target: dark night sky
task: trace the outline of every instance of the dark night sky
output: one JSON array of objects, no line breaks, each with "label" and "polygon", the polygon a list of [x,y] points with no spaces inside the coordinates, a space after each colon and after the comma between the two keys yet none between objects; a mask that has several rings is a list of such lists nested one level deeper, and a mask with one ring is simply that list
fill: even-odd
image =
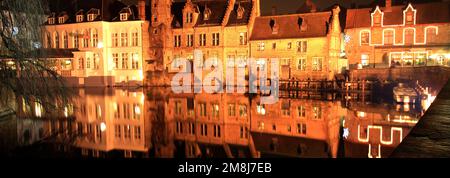
[{"label": "dark night sky", "polygon": [[[295,13],[295,11],[306,1],[304,0],[261,0],[261,10],[262,15],[270,15],[272,10],[272,6],[276,6],[277,10],[277,14],[284,14]],[[353,3],[357,4],[358,5],[366,5],[372,2],[374,0],[313,0],[319,10],[322,9],[327,8],[335,4],[340,4],[341,6],[348,7]]]}]

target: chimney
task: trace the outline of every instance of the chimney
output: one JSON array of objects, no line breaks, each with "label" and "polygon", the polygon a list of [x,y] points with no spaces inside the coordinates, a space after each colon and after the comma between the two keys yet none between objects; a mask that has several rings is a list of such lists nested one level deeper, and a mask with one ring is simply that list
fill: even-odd
[{"label": "chimney", "polygon": [[277,15],[277,7],[276,6],[272,6],[272,14],[273,16]]},{"label": "chimney", "polygon": [[306,3],[307,7],[310,8],[310,12],[312,13],[317,12],[317,8],[314,2],[311,1],[313,0],[307,0]]},{"label": "chimney", "polygon": [[392,10],[392,0],[385,0],[385,12],[391,12]]},{"label": "chimney", "polygon": [[139,0],[138,3],[138,7],[139,19],[142,20],[146,20],[145,7],[146,9],[145,5],[146,7],[146,0]]}]

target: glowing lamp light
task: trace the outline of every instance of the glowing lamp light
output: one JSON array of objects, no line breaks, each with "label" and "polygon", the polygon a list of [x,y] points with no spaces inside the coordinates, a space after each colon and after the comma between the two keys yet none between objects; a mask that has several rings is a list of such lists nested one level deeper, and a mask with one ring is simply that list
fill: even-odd
[{"label": "glowing lamp light", "polygon": [[343,135],[342,135],[344,139],[347,139],[349,135],[349,129],[348,128],[344,128],[343,131]]},{"label": "glowing lamp light", "polygon": [[136,114],[140,114],[141,112],[140,108],[138,107],[140,106],[135,106],[135,108],[134,109]]},{"label": "glowing lamp light", "polygon": [[98,48],[103,48],[104,46],[103,47],[103,42],[98,42],[97,47]]},{"label": "glowing lamp light", "polygon": [[106,130],[106,125],[103,121],[100,125],[100,129],[102,133],[103,132]]}]

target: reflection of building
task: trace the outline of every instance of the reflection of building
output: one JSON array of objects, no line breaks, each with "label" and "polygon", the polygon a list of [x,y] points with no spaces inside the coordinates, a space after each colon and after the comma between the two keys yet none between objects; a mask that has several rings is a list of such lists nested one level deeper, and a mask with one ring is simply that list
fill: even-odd
[{"label": "reflection of building", "polygon": [[404,138],[419,120],[420,114],[415,111],[416,110],[409,109],[409,105],[392,109],[386,106],[360,104],[356,103],[352,103],[344,123],[345,147],[344,149],[346,157],[364,157],[375,158],[386,157],[390,155],[394,148],[398,146]]},{"label": "reflection of building", "polygon": [[345,110],[341,106],[340,102],[329,102],[309,100],[281,99],[277,104],[271,105],[259,105],[256,98],[252,104],[252,109],[251,130],[254,136],[255,143],[258,150],[268,155],[284,155],[304,157],[336,157],[338,150],[340,121],[342,117],[346,116]]},{"label": "reflection of building", "polygon": [[365,67],[421,66],[430,65],[445,65],[449,66],[449,37],[448,33],[449,29],[449,2],[442,2],[418,4],[398,4],[396,0],[386,0],[383,6],[374,6],[369,8],[355,9],[349,9],[347,12],[346,27],[345,31],[346,37],[346,54],[353,69],[359,65],[358,68]]},{"label": "reflection of building", "polygon": [[45,24],[44,43],[44,47],[49,49],[44,50],[45,57],[57,59],[56,62],[57,71],[71,83],[69,84],[92,86],[108,86],[126,83],[135,83],[141,85],[143,80],[142,59],[146,57],[148,34],[147,29],[148,23],[145,12],[145,1],[140,1],[138,5],[128,5],[118,1],[107,1],[96,0],[92,1],[73,1],[73,4],[62,5],[63,1],[52,1],[49,3],[52,13],[47,19]]}]

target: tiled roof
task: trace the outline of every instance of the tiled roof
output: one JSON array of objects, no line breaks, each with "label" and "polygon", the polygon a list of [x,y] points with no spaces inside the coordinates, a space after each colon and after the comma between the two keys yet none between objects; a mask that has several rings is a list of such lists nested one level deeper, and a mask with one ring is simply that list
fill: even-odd
[{"label": "tiled roof", "polygon": [[[196,5],[198,6],[200,14],[199,15],[196,26],[216,26],[221,25],[222,22],[226,12],[228,2],[226,1],[228,0],[215,0],[213,1],[209,1],[197,2]],[[205,8],[209,8],[211,13],[209,19],[207,20],[204,19]]]},{"label": "tiled roof", "polygon": [[[294,14],[290,15],[274,16],[267,16],[257,17],[255,20],[254,30],[253,31],[250,39],[253,40],[280,39],[299,38],[320,37],[327,36],[328,23],[331,16],[331,12],[320,12],[318,13]],[[278,26],[278,33],[273,33],[271,25],[271,20],[273,24],[277,24],[273,26]],[[300,24],[306,23],[307,26],[305,31],[301,31]]]},{"label": "tiled roof", "polygon": [[[49,8],[47,13],[50,14],[54,13],[57,15],[65,12],[68,16],[66,23],[76,23],[76,13],[83,13],[85,16],[92,9],[100,9],[100,15],[93,21],[114,21],[118,19],[119,13],[124,7],[128,7],[132,10],[132,14],[129,18],[129,20],[138,20],[138,11],[136,7],[138,0],[121,0],[123,1],[115,0],[46,0]],[[146,14],[147,19],[150,19],[150,11],[147,7]]]},{"label": "tiled roof", "polygon": [[[450,22],[450,2],[431,2],[433,3],[412,4],[412,7],[417,10],[416,19],[416,24],[444,23]],[[352,9],[348,9],[347,11],[346,28],[350,28],[371,27],[371,13],[374,11],[375,7],[374,8]],[[403,10],[406,9],[407,5],[400,5],[398,6],[392,6],[391,12],[384,12],[386,7],[380,7],[380,9],[384,14],[383,25],[394,25],[403,24]]]},{"label": "tiled roof", "polygon": [[[250,17],[252,9],[252,2],[250,1],[236,1],[236,3],[233,10],[230,15],[227,25],[228,26],[239,25],[243,25],[248,24]],[[244,12],[242,18],[240,19],[238,19],[238,11],[239,5],[242,9],[243,7]]]}]

